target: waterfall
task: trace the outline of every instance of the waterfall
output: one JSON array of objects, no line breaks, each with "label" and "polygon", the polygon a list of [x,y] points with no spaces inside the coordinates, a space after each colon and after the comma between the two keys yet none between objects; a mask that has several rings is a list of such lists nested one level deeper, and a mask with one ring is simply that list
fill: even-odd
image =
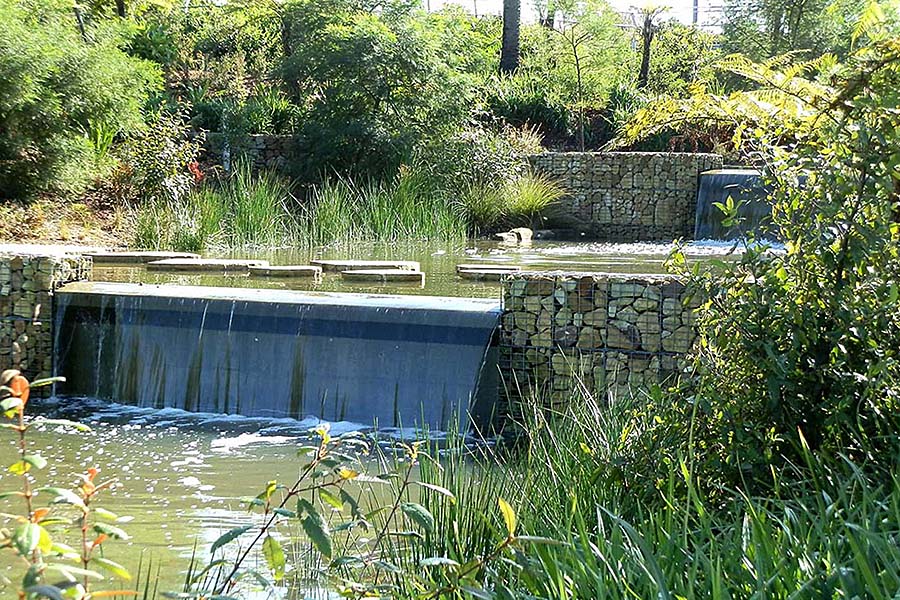
[{"label": "waterfall", "polygon": [[[771,207],[766,198],[767,192],[762,182],[759,171],[752,169],[723,169],[703,172],[700,176],[697,203],[694,239],[734,239],[752,231],[758,233],[769,223],[771,216]],[[741,222],[737,227],[727,227],[722,223],[723,213],[713,203],[725,203],[730,195],[735,202],[742,201],[738,212]]]},{"label": "waterfall", "polygon": [[490,347],[500,314],[499,301],[455,298],[362,295],[223,288],[102,283],[76,283],[56,292],[56,370],[68,380],[60,391],[69,395],[86,395],[138,406],[257,416],[302,418],[308,416],[386,427],[413,426],[443,429],[466,426],[467,414],[491,411],[498,392],[496,349]]}]

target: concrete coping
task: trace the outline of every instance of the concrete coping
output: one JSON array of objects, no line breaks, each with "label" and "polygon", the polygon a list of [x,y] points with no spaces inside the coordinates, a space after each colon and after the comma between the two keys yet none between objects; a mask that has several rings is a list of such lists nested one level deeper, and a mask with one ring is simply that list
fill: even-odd
[{"label": "concrete coping", "polygon": [[248,273],[251,267],[265,267],[270,265],[267,260],[215,259],[189,259],[167,259],[150,262],[145,265],[148,270],[170,272],[226,272]]},{"label": "concrete coping", "polygon": [[250,277],[300,278],[319,277],[322,273],[322,268],[314,265],[271,265],[267,266],[249,266]]},{"label": "concrete coping", "polygon": [[518,279],[531,280],[573,280],[587,278],[625,282],[655,283],[662,284],[675,282],[682,283],[683,281],[679,276],[664,274],[615,273],[592,271],[569,271],[559,270],[557,271],[524,271],[509,273],[504,276],[504,281],[513,281]]},{"label": "concrete coping", "polygon": [[312,265],[319,266],[326,272],[332,272],[349,270],[372,269],[385,269],[415,271],[420,271],[420,263],[416,261],[400,260],[343,260],[318,259],[309,261]]}]

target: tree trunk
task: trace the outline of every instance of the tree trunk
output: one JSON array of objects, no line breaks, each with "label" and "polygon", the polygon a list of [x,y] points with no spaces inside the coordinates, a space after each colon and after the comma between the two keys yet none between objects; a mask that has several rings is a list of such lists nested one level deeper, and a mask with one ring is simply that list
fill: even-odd
[{"label": "tree trunk", "polygon": [[127,15],[126,10],[126,4],[125,0],[116,0],[115,5],[116,3],[116,13],[119,18],[126,18]]},{"label": "tree trunk", "polygon": [[520,0],[503,0],[503,17],[502,40],[500,62],[500,73],[512,73],[519,67],[519,45],[520,13]]},{"label": "tree trunk", "polygon": [[654,34],[653,27],[653,17],[648,14],[644,16],[643,26],[641,31],[642,43],[642,52],[640,68],[637,86],[640,89],[647,86],[649,78],[650,59],[651,51],[651,45]]}]

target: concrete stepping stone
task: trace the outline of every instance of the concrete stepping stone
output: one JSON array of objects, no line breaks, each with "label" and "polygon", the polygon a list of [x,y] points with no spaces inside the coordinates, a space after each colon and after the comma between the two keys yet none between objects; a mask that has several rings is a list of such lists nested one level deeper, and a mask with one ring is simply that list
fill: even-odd
[{"label": "concrete stepping stone", "polygon": [[361,282],[368,282],[415,283],[424,287],[425,281],[425,273],[418,271],[398,269],[355,269],[341,271],[342,279],[346,281]]},{"label": "concrete stepping stone", "polygon": [[92,258],[94,264],[98,265],[103,264],[142,264],[161,260],[172,259],[200,259],[200,254],[182,252],[152,251],[104,251],[86,254]]},{"label": "concrete stepping stone", "polygon": [[395,270],[420,271],[420,263],[416,261],[395,260],[343,260],[317,259],[309,262],[313,265],[320,266],[325,272],[332,272],[350,270]]},{"label": "concrete stepping stone", "polygon": [[515,265],[494,265],[490,264],[474,265],[457,265],[457,275],[461,278],[469,280],[490,281],[501,281],[503,275],[513,274],[521,271],[522,267]]},{"label": "concrete stepping stone", "polygon": [[253,266],[249,267],[249,272],[252,277],[294,278],[300,278],[319,277],[322,273],[322,268],[318,266],[302,265],[281,265],[277,266],[272,265],[268,266]]},{"label": "concrete stepping stone", "polygon": [[266,267],[270,265],[267,260],[219,259],[189,259],[168,259],[151,262],[146,264],[146,268],[151,271],[174,272],[207,272],[230,273],[248,273],[251,267]]}]

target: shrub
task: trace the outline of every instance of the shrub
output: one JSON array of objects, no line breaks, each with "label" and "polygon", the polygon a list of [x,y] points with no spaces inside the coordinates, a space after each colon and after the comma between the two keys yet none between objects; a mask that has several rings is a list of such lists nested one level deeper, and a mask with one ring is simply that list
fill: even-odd
[{"label": "shrub", "polygon": [[141,200],[150,201],[178,201],[190,190],[196,176],[189,169],[190,165],[196,163],[201,149],[202,137],[194,135],[187,124],[186,118],[187,110],[183,107],[177,107],[171,112],[164,106],[149,118],[147,124],[127,137],[120,150],[121,159],[129,169],[132,194]]},{"label": "shrub", "polygon": [[141,110],[150,92],[161,84],[158,71],[148,63],[128,56],[118,48],[121,40],[115,28],[102,24],[93,25],[89,32],[91,43],[84,42],[72,23],[71,11],[12,0],[1,0],[0,5],[0,188],[7,197],[24,197],[46,188],[78,193],[96,172],[93,149],[89,140],[92,124],[103,123],[106,128],[117,133],[127,133],[139,128],[142,122]]},{"label": "shrub", "polygon": [[553,139],[565,139],[569,133],[571,116],[565,104],[542,79],[529,75],[516,75],[496,78],[488,89],[484,107],[492,117],[499,119],[515,128],[530,127],[545,137]]}]

